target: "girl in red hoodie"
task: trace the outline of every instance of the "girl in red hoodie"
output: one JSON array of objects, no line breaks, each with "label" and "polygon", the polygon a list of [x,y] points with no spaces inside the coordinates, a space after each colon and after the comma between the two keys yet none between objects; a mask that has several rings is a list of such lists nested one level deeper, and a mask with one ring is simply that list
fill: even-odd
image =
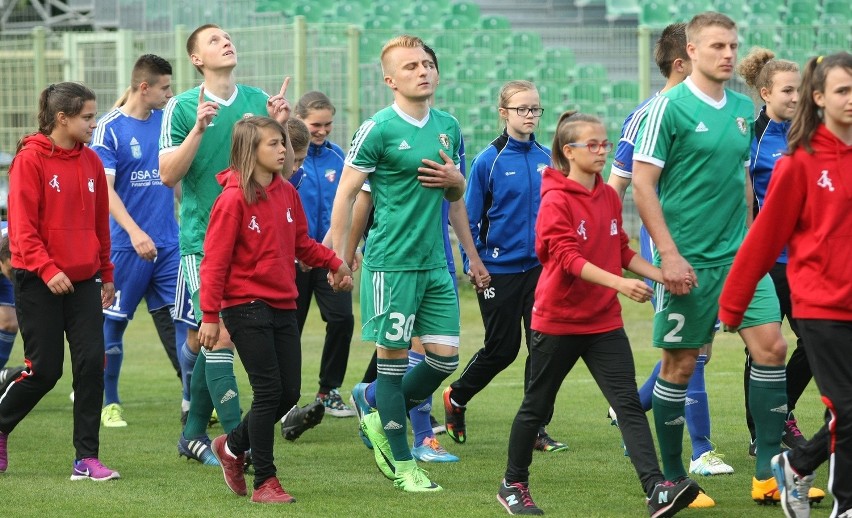
[{"label": "girl in red hoodie", "polygon": [[227,486],[239,496],[248,494],[243,473],[244,453],[251,448],[255,472],[253,502],[288,503],[295,501],[280,485],[273,460],[274,425],[299,400],[301,362],[300,337],[296,313],[295,259],[307,265],[329,269],[334,284],[351,290],[351,272],[333,252],[308,237],[307,221],[297,191],[281,175],[286,152],[287,135],[285,129],[272,118],[254,116],[238,121],[234,126],[230,167],[216,177],[225,188],[212,207],[200,272],[202,323],[198,333],[201,344],[210,350],[218,341],[220,313],[247,373],[254,395],[250,410],[234,430],[213,440],[211,448],[221,464]]},{"label": "girl in red hoodie", "polygon": [[624,329],[617,292],[639,302],[649,301],[654,292],[642,280],[623,278],[622,268],[662,283],[661,272],[628,247],[628,238],[622,228],[622,209],[619,196],[599,175],[613,146],[606,138],[606,129],[598,118],[568,111],[559,118],[552,148],[553,167],[544,170],[541,204],[536,224],[536,252],[543,268],[535,293],[529,363],[530,374],[523,401],[513,423],[510,438],[507,470],[497,498],[511,514],[544,514],[534,504],[528,489],[529,468],[538,427],[552,407],[562,381],[581,357],[617,415],[624,441],[648,499],[648,509],[652,517],[671,516],[689,504],[698,495],[698,485],[687,477],[674,481],[665,481],[659,467],[647,419],[638,397],[632,353]]},{"label": "girl in red hoodie", "polygon": [[7,436],[61,377],[66,337],[71,355],[74,395],[74,422],[73,441],[76,453],[70,480],[91,479],[101,481],[119,478],[119,474],[99,462],[99,430],[103,391],[103,366],[104,348],[102,309],[110,305],[114,297],[113,268],[110,258],[108,191],[102,163],[95,152],[86,146],[96,125],[95,93],[80,83],[67,82],[49,85],[39,97],[38,132],[23,138],[9,172],[9,234],[14,276],[16,306],[27,368],[0,396],[0,473],[7,469]]},{"label": "girl in red hoodie", "polygon": [[[830,414],[827,430],[830,434],[828,449],[830,464],[829,489],[836,499],[831,517],[852,517],[852,413],[852,276],[852,54],[844,52],[810,60],[804,70],[800,99],[788,135],[789,151],[776,164],[761,211],[736,256],[720,298],[720,320],[729,329],[736,329],[742,321],[744,311],[754,292],[757,279],[771,269],[780,251],[788,245],[788,276],[791,294],[793,316],[797,321],[814,378]],[[795,516],[806,516],[808,489],[813,481],[813,463],[797,448],[773,458],[772,463],[785,511],[792,510]]]}]

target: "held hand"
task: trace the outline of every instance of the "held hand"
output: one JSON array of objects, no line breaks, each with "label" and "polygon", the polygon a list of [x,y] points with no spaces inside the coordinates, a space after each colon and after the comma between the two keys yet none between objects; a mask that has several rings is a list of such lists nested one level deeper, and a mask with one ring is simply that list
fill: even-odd
[{"label": "held hand", "polygon": [[470,281],[477,293],[483,293],[490,285],[490,281],[491,279],[490,274],[484,265],[481,261],[475,261],[471,260],[469,265],[468,276]]},{"label": "held hand", "polygon": [[114,283],[110,282],[102,284],[101,292],[102,300],[102,308],[106,308],[112,305],[115,298],[115,288]]},{"label": "held hand", "polygon": [[215,346],[219,338],[219,323],[211,323],[207,322],[201,324],[198,331],[198,335],[199,341],[204,348],[209,351]]},{"label": "held hand", "polygon": [[735,333],[739,331],[739,326],[735,326],[722,322],[721,324],[723,332],[734,333]]},{"label": "held hand", "polygon": [[637,302],[643,303],[649,301],[653,295],[653,291],[643,280],[635,279],[628,279],[624,278],[620,284],[618,291],[629,298]]},{"label": "held hand", "polygon": [[302,262],[297,260],[296,262],[301,272],[308,272],[312,270],[312,267]]},{"label": "held hand", "polygon": [[670,291],[673,295],[688,295],[693,287],[698,287],[698,281],[692,266],[681,255],[677,254],[673,256],[665,257],[661,260],[661,268],[666,289]]},{"label": "held hand", "polygon": [[156,259],[157,255],[157,249],[153,241],[148,234],[141,230],[130,235],[132,245],[140,258],[147,261],[152,261]]},{"label": "held hand", "polygon": [[212,101],[205,101],[204,95],[205,89],[204,84],[200,88],[197,111],[196,127],[200,132],[204,132],[218,112],[219,104]]},{"label": "held hand", "polygon": [[450,157],[442,150],[439,151],[441,157],[444,161],[443,165],[430,159],[422,159],[423,166],[418,168],[419,175],[418,179],[423,187],[432,188],[464,188],[465,182],[464,176],[460,172]]},{"label": "held hand", "polygon": [[363,255],[360,250],[356,250],[352,262],[351,271],[353,272],[357,271],[360,267],[363,260]]},{"label": "held hand", "polygon": [[342,263],[336,272],[329,271],[327,278],[329,283],[335,292],[346,291],[351,291],[353,287],[352,272],[346,263]]},{"label": "held hand", "polygon": [[291,110],[290,104],[285,97],[291,78],[289,76],[285,77],[280,90],[279,93],[268,98],[267,103],[267,111],[269,116],[283,125],[287,122],[290,116]]},{"label": "held hand", "polygon": [[74,286],[64,272],[59,272],[47,282],[47,286],[54,295],[64,295],[74,292]]}]

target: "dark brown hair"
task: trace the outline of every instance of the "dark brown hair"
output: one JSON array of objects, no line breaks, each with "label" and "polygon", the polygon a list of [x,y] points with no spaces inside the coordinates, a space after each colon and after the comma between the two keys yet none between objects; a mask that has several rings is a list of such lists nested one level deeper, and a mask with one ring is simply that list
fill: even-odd
[{"label": "dark brown hair", "polygon": [[789,153],[793,153],[800,145],[809,153],[813,153],[811,141],[818,126],[823,120],[822,110],[813,99],[813,94],[817,91],[824,92],[826,76],[831,69],[839,67],[852,74],[852,54],[845,52],[841,52],[824,57],[812,58],[805,64],[800,91],[800,98],[787,136]]}]

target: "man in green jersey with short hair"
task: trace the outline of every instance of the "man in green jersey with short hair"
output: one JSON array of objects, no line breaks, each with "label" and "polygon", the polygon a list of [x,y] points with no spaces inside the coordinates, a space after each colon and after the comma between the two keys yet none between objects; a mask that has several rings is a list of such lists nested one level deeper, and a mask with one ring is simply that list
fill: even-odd
[{"label": "man in green jersey with short hair", "polygon": [[[191,296],[197,320],[201,318],[199,295],[200,289],[199,268],[203,255],[203,245],[212,206],[222,189],[214,176],[229,167],[233,124],[246,116],[266,114],[284,124],[289,117],[290,107],[284,96],[289,82],[287,77],[279,93],[271,97],[259,88],[237,84],[234,75],[237,59],[237,52],[229,34],[216,25],[206,24],[195,29],[187,39],[186,50],[192,63],[205,79],[202,84],[172,98],[165,108],[160,141],[160,178],[170,188],[181,182],[180,226],[181,272]],[[237,386],[233,368],[233,345],[221,322],[220,342],[210,350],[198,355],[200,345],[195,331],[190,332],[185,349],[181,351],[182,369],[188,363],[192,369],[191,404],[184,430],[178,444],[179,453],[208,464],[215,464],[206,434],[207,423],[214,408],[225,431],[228,432],[240,423],[240,409]],[[288,138],[285,171],[291,171],[294,154]],[[192,359],[196,354],[198,358],[192,367]]]},{"label": "man in green jersey with short hair", "polygon": [[[377,343],[376,412],[364,416],[360,427],[372,442],[378,467],[401,489],[412,492],[441,490],[440,486],[430,481],[411,455],[406,434],[406,413],[431,395],[458,366],[459,325],[458,303],[444,253],[441,210],[443,198],[454,202],[464,194],[464,180],[458,170],[461,135],[457,120],[447,113],[430,108],[429,101],[438,82],[435,64],[419,38],[403,35],[390,40],[382,49],[381,60],[385,83],[393,92],[394,104],[382,110],[362,124],[352,141],[333,206],[331,225],[333,248],[346,261],[347,241],[350,230],[353,203],[365,180],[369,179],[375,214],[361,276],[362,339]],[[406,374],[411,336],[420,336],[427,357]]]},{"label": "man in green jersey with short hair", "polygon": [[[682,83],[659,95],[650,105],[637,138],[633,172],[634,196],[641,217],[656,246],[655,260],[662,270],[665,284],[657,286],[653,344],[663,349],[661,370],[653,391],[652,404],[664,473],[670,481],[687,475],[681,458],[686,390],[701,346],[712,341],[721,288],[745,233],[751,193],[747,179],[754,107],[751,99],[724,87],[734,72],[738,45],[736,24],[724,14],[710,12],[697,15],[687,25],[687,52],[694,66],[691,75]],[[779,452],[786,412],[786,382],[785,373],[786,343],[781,335],[779,305],[768,275],[760,284],[739,331],[755,362],[751,375],[749,404],[756,421],[758,448],[751,496],[761,503],[772,500],[778,493],[770,466],[771,457]]]}]

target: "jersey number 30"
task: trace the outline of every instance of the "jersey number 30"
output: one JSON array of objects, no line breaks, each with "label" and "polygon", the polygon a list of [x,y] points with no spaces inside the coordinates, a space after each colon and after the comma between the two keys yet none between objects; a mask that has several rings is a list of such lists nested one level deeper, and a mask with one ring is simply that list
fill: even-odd
[{"label": "jersey number 30", "polygon": [[393,321],[392,326],[392,330],[386,333],[386,340],[398,341],[401,339],[406,342],[410,341],[415,318],[413,314],[407,317],[403,314],[398,312],[391,312],[389,318]]}]

